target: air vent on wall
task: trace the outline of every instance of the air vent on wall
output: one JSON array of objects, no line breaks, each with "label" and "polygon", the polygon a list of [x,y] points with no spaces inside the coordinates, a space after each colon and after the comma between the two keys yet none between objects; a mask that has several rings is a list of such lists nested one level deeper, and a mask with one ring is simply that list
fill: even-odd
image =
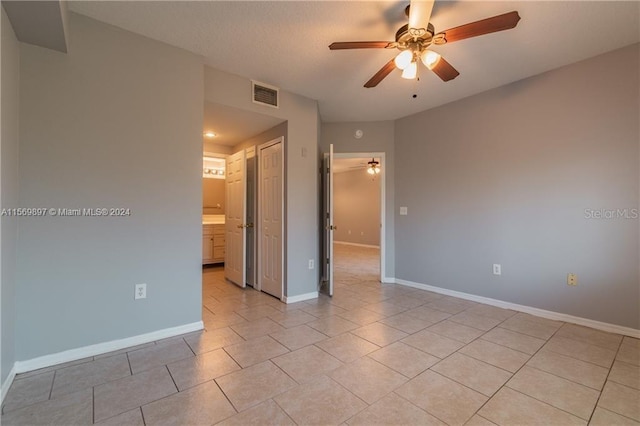
[{"label": "air vent on wall", "polygon": [[276,108],[279,108],[279,90],[278,88],[261,83],[260,82],[252,81],[252,98],[253,102],[259,104],[268,106]]}]

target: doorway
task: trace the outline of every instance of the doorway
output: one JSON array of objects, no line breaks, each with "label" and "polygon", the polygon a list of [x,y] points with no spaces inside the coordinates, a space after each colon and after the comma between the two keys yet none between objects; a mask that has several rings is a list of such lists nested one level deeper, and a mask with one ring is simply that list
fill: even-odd
[{"label": "doorway", "polygon": [[[203,149],[205,156],[220,158],[225,169],[224,177],[220,176],[225,187],[222,202],[216,202],[214,206],[221,204],[224,209],[222,213],[222,248],[215,247],[218,254],[222,251],[223,255],[222,260],[217,256],[214,263],[209,255],[215,236],[203,239],[203,284],[214,276],[218,279],[227,277],[240,286],[250,286],[260,291],[260,283],[258,277],[259,250],[258,243],[258,204],[257,197],[260,190],[258,183],[258,148],[260,144],[272,140],[277,135],[286,135],[287,125],[283,119],[205,101],[203,131]],[[218,214],[220,210],[212,211],[203,194],[203,231],[207,230],[205,226],[206,214]],[[278,267],[279,273],[282,277],[282,267]],[[230,165],[225,165],[225,160],[229,161]],[[244,183],[240,180],[244,175]]]},{"label": "doorway", "polygon": [[336,227],[334,234],[334,260],[336,282],[343,282],[355,274],[362,280],[369,281],[379,280],[380,275],[380,248],[382,220],[381,216],[380,165],[380,157],[363,157],[343,158],[336,156],[334,160],[334,223]]},{"label": "doorway", "polygon": [[205,153],[203,160],[202,191],[202,264],[206,265],[221,264],[225,259],[225,238],[224,229],[226,202],[225,157]]},{"label": "doorway", "polygon": [[[333,292],[333,275],[337,274],[336,278],[342,283],[362,280],[384,282],[385,271],[385,154],[380,152],[344,153],[333,153],[332,148],[326,159],[324,172],[330,175],[323,179],[325,204],[323,214],[329,221],[323,234],[323,246],[327,247],[324,251],[330,259],[323,266],[323,284],[320,290],[331,296]],[[358,274],[357,279],[351,275]],[[374,166],[377,170],[370,170]]]}]

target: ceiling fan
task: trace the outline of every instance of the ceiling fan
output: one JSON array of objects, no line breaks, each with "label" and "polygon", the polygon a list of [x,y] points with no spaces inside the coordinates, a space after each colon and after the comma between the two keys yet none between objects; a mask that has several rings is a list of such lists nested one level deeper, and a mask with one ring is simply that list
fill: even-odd
[{"label": "ceiling fan", "polygon": [[367,173],[368,173],[372,175],[376,175],[380,173],[381,169],[380,168],[380,162],[378,161],[374,158],[367,162],[368,163],[361,162],[357,165],[353,166],[349,166],[348,169],[365,169],[366,167]]},{"label": "ceiling fan", "polygon": [[467,24],[436,33],[433,25],[429,21],[435,0],[412,0],[405,10],[410,22],[401,27],[396,33],[394,42],[380,41],[367,41],[335,42],[328,46],[330,50],[377,48],[397,49],[401,52],[380,69],[370,80],[365,83],[364,87],[369,88],[377,86],[396,67],[402,70],[402,78],[413,79],[417,77],[417,64],[419,60],[445,82],[455,78],[460,74],[456,69],[437,53],[428,48],[432,45],[440,45],[482,35],[514,28],[520,19],[517,10],[507,13]]}]

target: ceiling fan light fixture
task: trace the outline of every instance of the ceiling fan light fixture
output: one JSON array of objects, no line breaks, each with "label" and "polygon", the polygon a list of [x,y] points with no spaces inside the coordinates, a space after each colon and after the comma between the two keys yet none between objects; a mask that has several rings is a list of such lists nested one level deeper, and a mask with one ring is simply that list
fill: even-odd
[{"label": "ceiling fan light fixture", "polygon": [[437,53],[433,51],[427,49],[423,53],[422,52],[421,59],[423,63],[427,68],[431,70],[437,65],[440,60],[441,56]]},{"label": "ceiling fan light fixture", "polygon": [[395,57],[394,62],[397,68],[404,70],[412,63],[413,57],[413,52],[408,49],[401,52]]},{"label": "ceiling fan light fixture", "polygon": [[417,64],[414,60],[414,62],[412,62],[403,70],[402,74],[402,78],[409,79],[415,79],[417,75]]},{"label": "ceiling fan light fixture", "polygon": [[380,169],[379,162],[374,159],[376,158],[372,158],[372,160],[368,162],[367,173],[371,175],[375,175],[380,173]]}]

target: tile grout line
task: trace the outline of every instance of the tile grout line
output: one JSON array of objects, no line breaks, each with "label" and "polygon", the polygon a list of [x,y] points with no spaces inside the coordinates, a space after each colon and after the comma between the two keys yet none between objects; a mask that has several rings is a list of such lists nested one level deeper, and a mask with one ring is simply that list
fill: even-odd
[{"label": "tile grout line", "polygon": [[[602,390],[597,392],[599,393],[598,398],[595,403],[590,416],[588,420],[586,420],[588,424],[591,420],[591,419],[601,397],[602,393],[612,369],[615,362],[615,356],[617,356],[623,340],[621,340],[611,365],[608,369],[607,377],[604,382]],[[522,394],[552,407],[560,410],[566,412],[571,415],[578,418],[582,418],[561,408],[552,405],[546,402],[526,394],[508,386],[508,381],[503,387],[508,387],[512,390]],[[569,381],[585,387],[589,389],[597,390],[588,386],[577,383],[570,380],[549,372],[533,367],[529,366],[529,368],[533,368],[551,375],[555,377]],[[563,326],[571,323],[563,322],[563,325],[554,332],[552,336],[550,336],[546,343],[533,354],[530,359],[534,357],[556,334]],[[573,359],[578,360],[578,359],[567,355],[558,353],[554,351],[550,350],[552,352],[565,357]],[[587,361],[582,361],[584,362],[604,368],[607,368]],[[519,371],[526,366],[530,360],[518,370]],[[570,340],[576,341],[577,340],[567,338]],[[578,341],[578,342],[583,343],[587,343]],[[595,344],[590,346],[596,346]]]},{"label": "tile grout line", "polygon": [[[520,371],[524,368],[527,364],[546,344],[558,331],[562,326],[561,326],[546,340],[544,344],[539,347],[529,358],[523,365],[514,372],[509,380],[508,380],[489,397],[476,411],[474,414],[478,414],[485,405],[499,392],[504,388],[507,387],[512,390],[513,390],[533,399],[537,400],[537,399],[518,391],[507,386],[507,385],[516,375]],[[554,408],[557,408],[543,401],[539,401]],[[574,414],[568,413],[572,415]],[[494,327],[497,328],[498,326]]]},{"label": "tile grout line", "polygon": [[[511,347],[504,345],[504,344],[485,339],[483,339],[484,335],[481,336],[477,338],[479,339],[502,347],[513,350],[528,356],[533,357],[547,342],[547,341],[539,348],[533,353],[535,354],[530,354],[521,350],[515,349]],[[510,330],[504,329],[505,330],[515,333],[519,334],[526,337],[533,337],[527,335]],[[495,326],[494,329],[490,330],[491,331],[499,327]],[[489,332],[485,333],[486,334]]]},{"label": "tile grout line", "polygon": [[[584,344],[595,347],[602,350],[608,350],[606,351],[616,352],[616,355],[624,339],[623,338],[619,344],[618,342],[618,346],[615,350],[607,348],[591,343],[573,338],[570,336],[556,336],[558,337],[573,341],[579,343]],[[622,335],[614,333],[610,333],[608,334],[612,334],[620,336],[624,338],[625,336],[626,335]],[[571,325],[575,325],[577,324],[568,323],[564,323],[567,324]],[[608,333],[608,332],[601,331],[603,332],[601,333]],[[596,330],[599,331],[601,330]]]},{"label": "tile grout line", "polygon": [[476,412],[477,413],[473,414],[485,420],[493,425],[494,425],[498,426],[499,425],[494,422],[481,415]]},{"label": "tile grout line", "polygon": [[[459,349],[445,358],[442,359],[438,362],[430,367],[429,368],[429,369],[435,366],[446,359],[455,354],[458,354],[472,359],[486,365],[500,370],[505,372],[509,374],[513,377],[516,373],[510,371],[498,366],[489,363],[481,359],[476,358],[470,355],[461,352],[459,351],[463,349],[467,346],[465,344],[465,346]],[[523,365],[523,366],[526,365],[526,361]],[[473,343],[472,341],[470,344]]]},{"label": "tile grout line", "polygon": [[516,389],[510,387],[505,384],[505,386],[509,388],[511,390],[520,394],[524,396],[532,399],[550,407],[568,414],[573,417],[577,418],[586,422],[589,423],[589,420],[587,420],[562,408],[560,408],[539,399],[535,397],[529,395]]},{"label": "tile grout line", "polygon": [[168,365],[164,365],[165,368],[171,379],[173,383],[177,393],[180,393],[180,391],[168,367]]},{"label": "tile grout line", "polygon": [[[416,405],[411,401],[406,398],[402,395],[396,392],[397,389],[392,392],[402,399],[407,402],[431,416],[437,419],[443,423],[445,424],[449,424],[445,422],[445,421],[434,414],[425,409],[422,408]],[[469,419],[468,419],[464,422],[466,423]],[[470,418],[474,416],[472,414],[472,416]]]},{"label": "tile grout line", "polygon": [[139,407],[138,408],[138,409],[140,412],[143,422],[144,425],[146,426],[147,423],[145,418],[144,415],[144,411],[143,411],[141,406]]},{"label": "tile grout line", "polygon": [[[182,339],[185,344],[193,354],[196,358],[197,356],[197,355],[191,346],[186,340],[184,337],[183,339]],[[167,366],[168,368],[168,363]]]},{"label": "tile grout line", "polygon": [[48,396],[47,400],[51,400],[52,394],[53,389],[57,372],[59,370],[54,370],[54,374],[52,379]]},{"label": "tile grout line", "polygon": [[[575,381],[558,375],[552,372],[547,371],[535,366],[527,366],[525,362],[525,366],[532,369],[551,375],[562,380],[565,380],[572,383],[586,388],[592,390],[596,391],[601,394],[602,389],[598,389]],[[605,381],[606,383],[606,378]],[[604,387],[604,382],[603,385]]]},{"label": "tile grout line", "polygon": [[[221,420],[219,423],[240,413],[232,402],[228,396],[221,387],[216,378],[211,380],[215,383],[217,387],[224,396],[225,398],[236,413],[236,414],[233,415]],[[219,376],[222,377],[224,376]]]},{"label": "tile grout line", "polygon": [[282,411],[294,424],[299,425],[295,421],[283,407],[274,400],[276,399],[270,398],[270,400],[274,402],[275,405],[279,407]]},{"label": "tile grout line", "polygon": [[[131,377],[132,375],[133,377],[133,370],[132,372],[131,362],[129,358],[129,352],[125,352],[126,358],[127,356],[127,361]],[[155,345],[155,342],[154,343]]]},{"label": "tile grout line", "polygon": [[[611,369],[611,366],[610,367],[606,367],[602,365],[587,360],[583,360],[564,353],[558,352],[550,348],[546,349],[546,350],[555,354],[569,358],[589,364],[595,366],[607,369]],[[574,340],[572,340],[575,342],[583,343],[585,342],[581,342]],[[590,346],[594,346],[596,345],[592,345],[586,344]],[[614,362],[615,360],[615,356],[613,360]],[[567,340],[571,340],[573,339],[569,339]],[[613,365],[613,361],[612,363],[611,365]]]},{"label": "tile grout line", "polygon": [[[608,412],[630,420],[630,421],[638,423],[636,422],[639,422],[635,419],[622,414],[616,412],[606,408],[600,407],[599,407],[600,409]],[[592,419],[588,420],[591,421],[591,420]]]},{"label": "tile grout line", "polygon": [[[624,341],[624,336],[618,345],[618,347],[612,361],[611,365],[608,370],[607,375],[602,386],[602,387],[590,416],[588,422],[590,422],[602,396],[605,387],[608,381],[617,357]],[[618,414],[620,413],[615,413]]]}]

